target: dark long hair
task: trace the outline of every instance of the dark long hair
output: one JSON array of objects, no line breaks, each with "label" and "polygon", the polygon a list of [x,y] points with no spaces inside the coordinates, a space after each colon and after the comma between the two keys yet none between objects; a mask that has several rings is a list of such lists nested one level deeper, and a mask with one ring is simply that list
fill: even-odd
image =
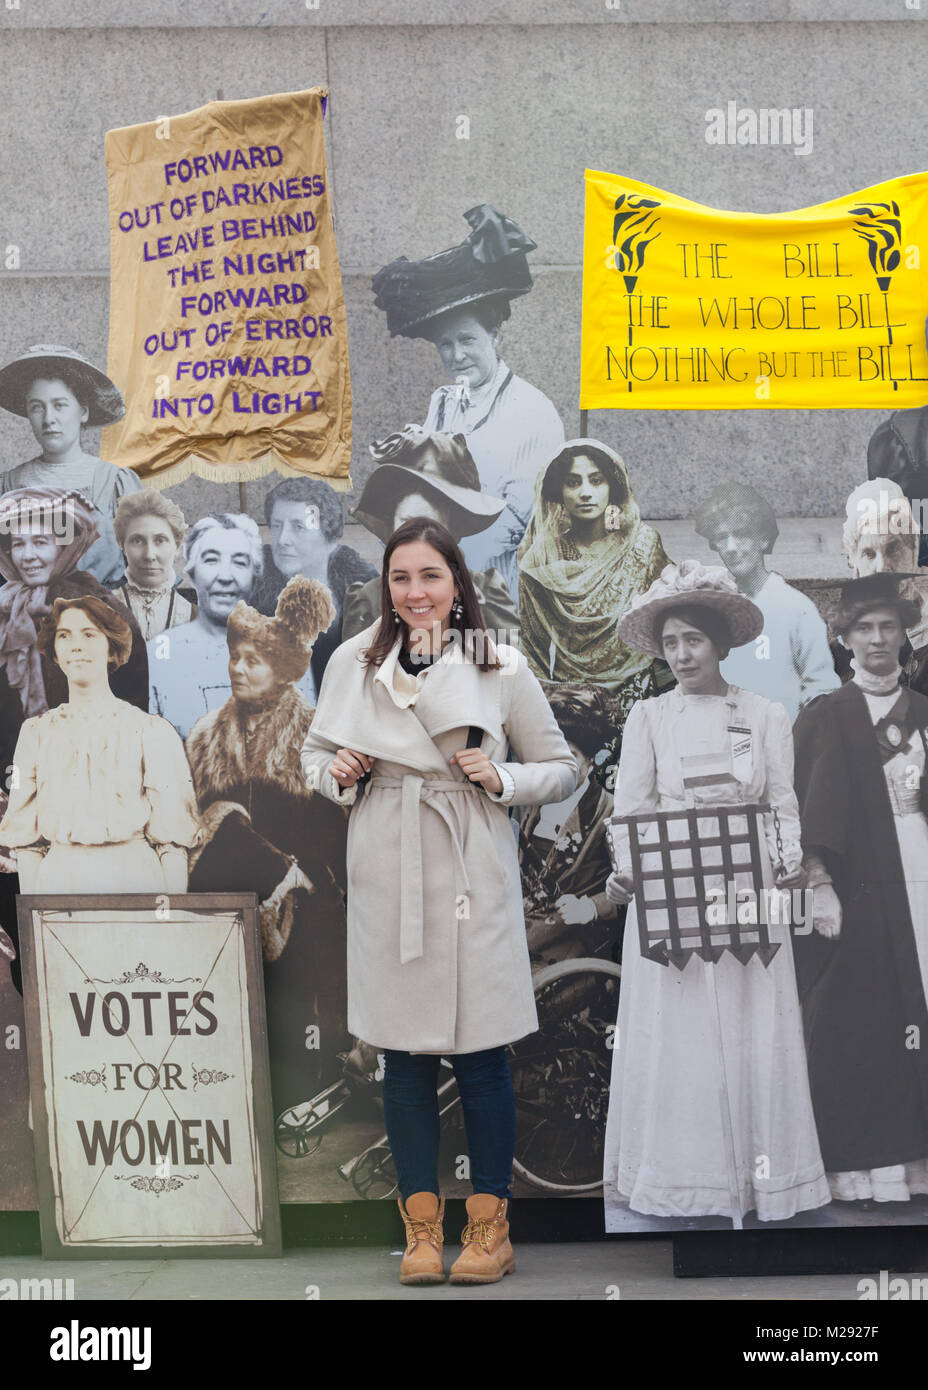
[{"label": "dark long hair", "polygon": [[390,537],[384,554],[381,578],[381,610],[380,623],[372,643],[360,656],[364,664],[379,666],[387,658],[399,634],[405,646],[409,638],[409,628],[404,619],[395,620],[389,585],[389,573],[392,556],[399,546],[420,541],[429,545],[441,555],[451,571],[463,610],[460,615],[451,614],[450,629],[457,633],[465,656],[482,670],[498,669],[501,663],[489,647],[485,621],[466,562],[450,531],[438,521],[424,517],[413,517],[404,522]]},{"label": "dark long hair", "polygon": [[575,459],[581,455],[588,457],[609,480],[610,504],[623,507],[629,496],[628,484],[612,458],[594,441],[584,442],[564,447],[547,467],[542,484],[541,495],[545,501],[561,504],[565,479]]}]

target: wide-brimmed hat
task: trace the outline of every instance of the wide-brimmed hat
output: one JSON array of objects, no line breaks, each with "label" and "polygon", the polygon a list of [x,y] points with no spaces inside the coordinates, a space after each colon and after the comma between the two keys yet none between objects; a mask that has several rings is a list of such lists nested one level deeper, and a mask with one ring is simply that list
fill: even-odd
[{"label": "wide-brimmed hat", "polygon": [[831,621],[832,636],[844,636],[863,614],[877,608],[891,608],[897,610],[903,629],[911,629],[917,627],[921,621],[922,613],[921,605],[917,600],[907,597],[900,592],[900,577],[891,573],[883,572],[857,578],[846,582],[841,589],[838,607]]},{"label": "wide-brimmed hat", "polygon": [[264,616],[240,599],[227,619],[227,640],[230,648],[242,642],[249,642],[258,648],[284,684],[300,681],[309,666],[314,642],[320,633],[328,629],[336,615],[329,589],[319,581],[296,574],[283,588],[278,598],[274,617]]},{"label": "wide-brimmed hat", "polygon": [[672,609],[699,607],[714,611],[724,618],[728,629],[728,639],[732,648],[741,646],[757,637],[763,631],[764,619],[761,609],[738,590],[726,568],[706,566],[694,560],[684,560],[679,565],[667,564],[645,593],[635,598],[618,625],[618,634],[629,648],[657,657],[663,656],[661,637],[663,615]]},{"label": "wide-brimmed hat", "polygon": [[69,368],[76,369],[86,388],[85,398],[81,401],[88,409],[88,425],[99,426],[113,423],[121,419],[125,412],[125,404],[121,393],[109,377],[80,353],[66,346],[39,344],[29,348],[0,370],[0,406],[13,413],[23,417],[27,415],[25,400],[27,390],[32,381],[41,376],[56,377]]},{"label": "wide-brimmed hat", "polygon": [[447,311],[488,299],[499,299],[507,317],[509,300],[528,292],[534,285],[525,254],[537,247],[518,225],[487,203],[471,208],[463,214],[473,230],[460,245],[415,262],[403,255],[378,271],[372,279],[376,307],[386,311],[388,328],[391,336],[428,337],[432,321]]},{"label": "wide-brimmed hat", "polygon": [[444,510],[449,511],[448,527],[457,540],[481,532],[493,523],[505,508],[505,500],[481,492],[478,472],[463,434],[427,433],[417,426],[407,425],[404,429],[372,444],[369,451],[379,464],[369,476],[352,514],[386,544],[395,528],[393,519],[398,502],[412,491],[445,503]]}]

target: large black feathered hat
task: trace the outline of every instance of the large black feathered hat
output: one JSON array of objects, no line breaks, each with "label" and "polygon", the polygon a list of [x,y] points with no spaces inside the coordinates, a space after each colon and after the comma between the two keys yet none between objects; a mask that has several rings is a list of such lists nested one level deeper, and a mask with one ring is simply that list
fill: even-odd
[{"label": "large black feathered hat", "polygon": [[485,203],[463,213],[473,231],[461,244],[416,262],[403,255],[378,271],[372,281],[376,307],[385,310],[391,336],[429,337],[433,321],[449,310],[491,299],[498,302],[501,319],[509,318],[509,300],[528,292],[534,285],[525,254],[537,246],[516,223]]}]

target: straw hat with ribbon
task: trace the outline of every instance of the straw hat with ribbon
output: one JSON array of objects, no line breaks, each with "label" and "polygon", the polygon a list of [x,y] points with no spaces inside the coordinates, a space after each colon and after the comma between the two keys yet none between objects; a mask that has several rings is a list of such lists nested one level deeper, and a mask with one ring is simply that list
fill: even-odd
[{"label": "straw hat with ribbon", "polygon": [[661,637],[664,615],[674,609],[701,607],[717,612],[727,623],[731,648],[741,646],[759,636],[764,626],[763,612],[739,590],[726,568],[706,566],[694,560],[684,560],[679,565],[667,564],[646,592],[633,600],[629,609],[618,624],[618,634],[629,647],[656,657],[663,656]]}]

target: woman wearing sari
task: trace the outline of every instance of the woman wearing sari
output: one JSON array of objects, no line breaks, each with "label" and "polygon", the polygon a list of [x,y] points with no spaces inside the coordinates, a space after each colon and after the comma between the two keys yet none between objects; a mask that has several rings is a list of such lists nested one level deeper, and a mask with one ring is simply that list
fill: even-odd
[{"label": "woman wearing sari", "polygon": [[645,592],[668,562],[659,535],[642,521],[621,457],[595,440],[578,439],[568,442],[538,478],[533,514],[519,552],[519,579],[523,650],[534,675],[546,683],[581,682],[599,686],[618,696],[624,714],[636,700],[666,689],[671,682],[665,663],[629,649],[617,634],[617,624],[635,597]]}]

